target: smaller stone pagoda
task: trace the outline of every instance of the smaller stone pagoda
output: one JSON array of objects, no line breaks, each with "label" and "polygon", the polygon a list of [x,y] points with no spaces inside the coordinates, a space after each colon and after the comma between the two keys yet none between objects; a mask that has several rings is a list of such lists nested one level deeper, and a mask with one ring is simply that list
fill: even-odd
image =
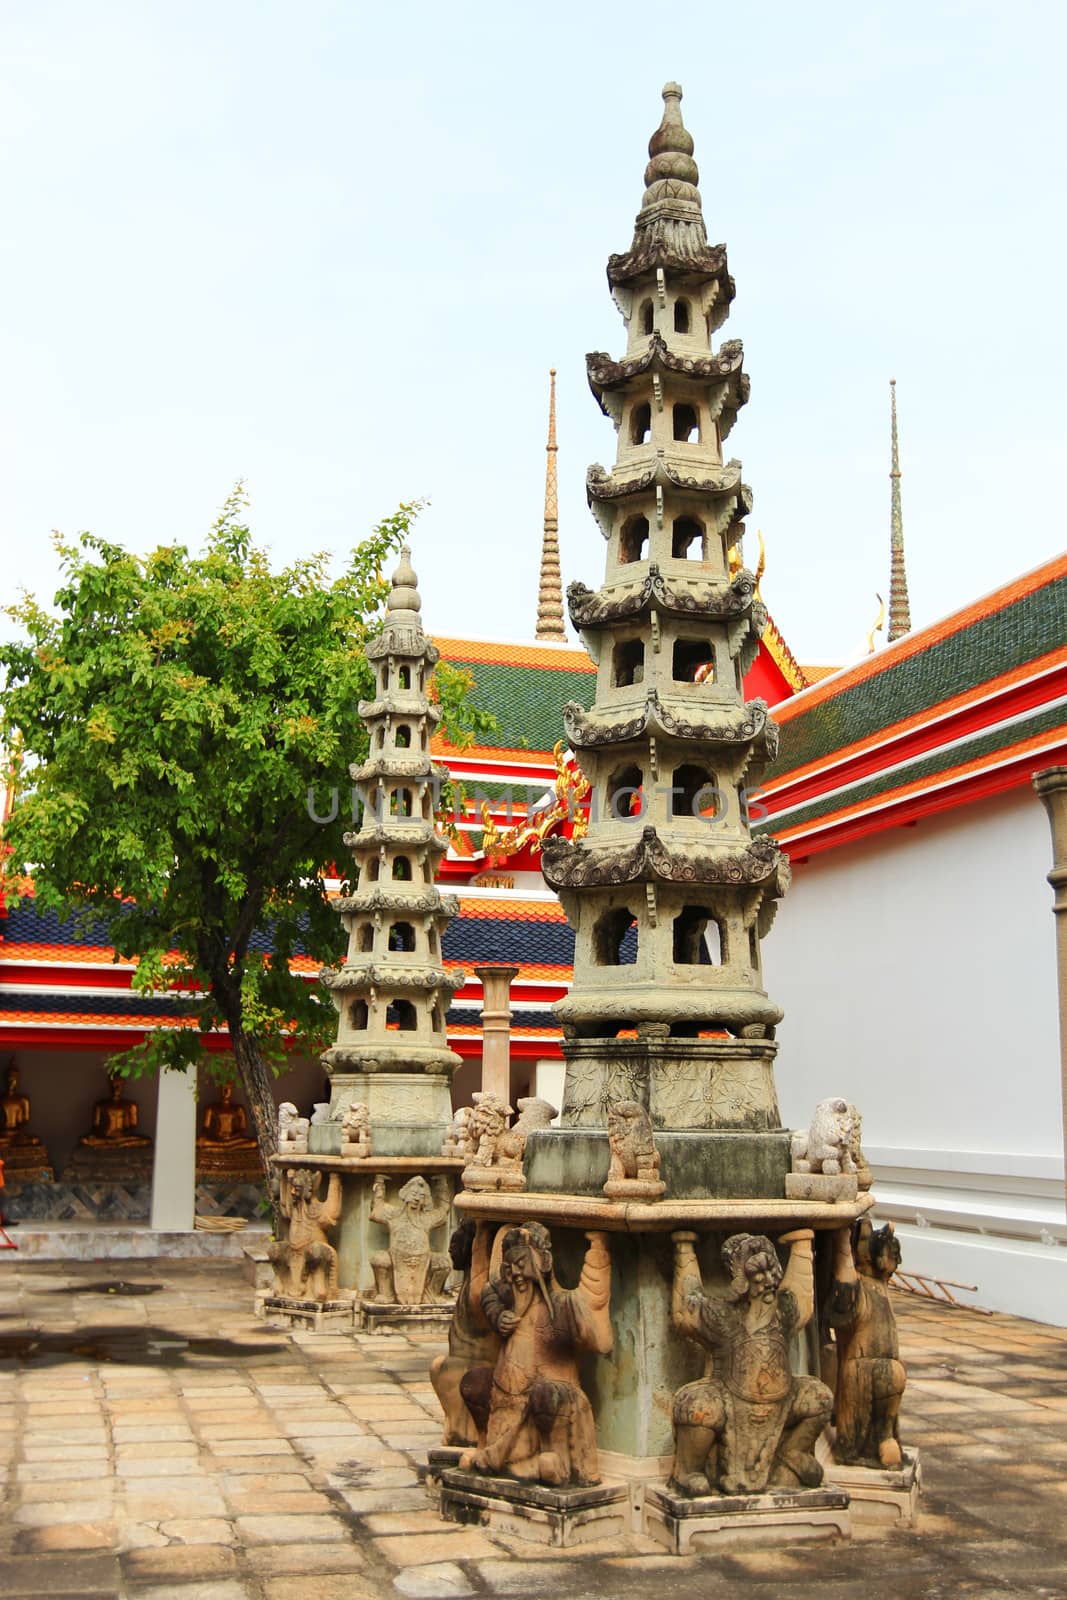
[{"label": "smaller stone pagoda", "polygon": [[[444,970],[441,944],[443,930],[459,906],[435,886],[436,865],[447,847],[434,821],[437,788],[448,773],[430,759],[430,738],[441,714],[427,694],[438,651],[423,633],[417,580],[406,546],[393,577],[382,633],[365,647],[375,673],[375,696],[357,708],[370,736],[367,758],[350,769],[363,806],[360,827],[344,837],[354,857],[353,892],[335,902],[350,941],[343,965],[322,975],[340,1015],[336,1043],[322,1058],[332,1086],[328,1120],[307,1130],[306,1149],[276,1157],[291,1208],[303,1199],[297,1174],[309,1173],[338,1193],[337,1217],[318,1245],[317,1259],[333,1251],[332,1271],[316,1278],[318,1299],[354,1300],[363,1322],[447,1320],[451,1305],[443,1291],[451,1267],[445,1249],[453,1190],[463,1160],[441,1154],[452,1120],[450,1081],[461,1060],[447,1045],[447,1007],[466,974]],[[284,1293],[267,1304],[274,1311],[298,1296],[303,1262],[280,1259],[278,1277]],[[295,1212],[289,1218],[290,1238],[302,1229]],[[307,1204],[321,1204],[316,1190]]]}]

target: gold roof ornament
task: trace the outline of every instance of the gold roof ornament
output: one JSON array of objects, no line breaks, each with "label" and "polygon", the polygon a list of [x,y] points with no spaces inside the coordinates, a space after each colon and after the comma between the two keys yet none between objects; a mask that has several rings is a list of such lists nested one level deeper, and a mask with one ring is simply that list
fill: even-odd
[{"label": "gold roof ornament", "polygon": [[569,820],[573,822],[572,836],[576,841],[584,836],[588,827],[588,813],[579,805],[590,793],[590,783],[573,763],[562,739],[555,744],[553,755],[557,773],[554,789],[554,800],[550,805],[530,814],[525,822],[502,831],[494,821],[488,802],[483,801],[480,810],[484,829],[482,843],[483,853],[487,856],[509,857],[530,846],[535,854],[540,852],[547,837],[560,824]]},{"label": "gold roof ornament", "polygon": [[883,597],[876,593],[876,597],[879,602],[879,613],[872,627],[867,636],[867,654],[873,654],[875,650],[875,634],[884,630],[886,614],[886,606]]}]

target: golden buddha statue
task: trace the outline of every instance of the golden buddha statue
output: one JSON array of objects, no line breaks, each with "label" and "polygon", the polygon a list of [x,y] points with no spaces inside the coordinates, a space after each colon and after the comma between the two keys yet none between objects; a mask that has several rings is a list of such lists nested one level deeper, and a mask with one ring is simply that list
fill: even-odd
[{"label": "golden buddha statue", "polygon": [[53,1175],[47,1150],[39,1137],[29,1131],[30,1100],[19,1088],[19,1069],[13,1064],[8,1067],[6,1078],[6,1093],[0,1097],[0,1154],[5,1164],[7,1186],[37,1181],[53,1181]]},{"label": "golden buddha statue", "polygon": [[92,1147],[105,1146],[110,1148],[147,1145],[152,1142],[145,1136],[137,1133],[138,1117],[138,1108],[135,1102],[123,1096],[121,1076],[115,1074],[110,1076],[111,1091],[109,1097],[96,1103],[94,1108],[92,1130],[80,1143]]},{"label": "golden buddha statue", "polygon": [[204,1109],[197,1145],[196,1161],[198,1174],[208,1177],[224,1177],[232,1180],[259,1181],[262,1176],[262,1166],[256,1140],[248,1135],[248,1116],[244,1107],[233,1101],[233,1084],[225,1081],[220,1087],[218,1099]]}]

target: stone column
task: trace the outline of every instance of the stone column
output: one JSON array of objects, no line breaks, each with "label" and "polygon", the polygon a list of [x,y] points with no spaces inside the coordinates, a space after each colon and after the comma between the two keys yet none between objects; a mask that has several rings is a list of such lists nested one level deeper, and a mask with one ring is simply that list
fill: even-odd
[{"label": "stone column", "polygon": [[[1057,966],[1060,1026],[1061,1088],[1064,1129],[1064,1157],[1067,1164],[1067,765],[1044,769],[1033,775],[1033,786],[1045,806],[1050,822],[1053,850],[1053,866],[1047,878],[1054,891],[1053,911],[1057,919]],[[1065,1171],[1065,1205],[1067,1205],[1067,1171]]]},{"label": "stone column", "polygon": [[500,1096],[506,1103],[510,1103],[510,1029],[511,1015],[509,999],[510,987],[519,970],[516,966],[501,964],[478,966],[474,970],[483,987],[483,1049],[481,1090]]},{"label": "stone column", "polygon": [[196,1071],[191,1067],[181,1071],[173,1070],[161,1071],[158,1078],[157,1119],[154,1154],[150,1226],[155,1231],[192,1231],[194,1227],[196,1144]]}]

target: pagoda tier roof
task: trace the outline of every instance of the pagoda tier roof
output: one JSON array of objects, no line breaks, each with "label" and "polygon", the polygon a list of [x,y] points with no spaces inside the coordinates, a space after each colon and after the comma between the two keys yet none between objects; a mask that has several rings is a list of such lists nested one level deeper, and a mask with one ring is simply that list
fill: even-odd
[{"label": "pagoda tier roof", "polygon": [[567,594],[570,617],[576,629],[592,629],[638,618],[654,608],[664,615],[713,619],[741,617],[747,612],[753,612],[761,634],[766,622],[766,612],[757,597],[755,576],[744,568],[738,571],[726,589],[718,579],[665,577],[658,563],[651,563],[641,584],[605,586],[595,592],[577,580],[568,586]]},{"label": "pagoda tier roof", "polygon": [[343,835],[343,841],[347,847],[355,851],[371,849],[378,850],[382,845],[403,848],[425,848],[445,853],[448,847],[447,840],[439,835],[433,823],[417,819],[403,819],[395,822],[381,823],[371,827],[348,832]]},{"label": "pagoda tier roof", "polygon": [[417,917],[438,916],[451,919],[459,915],[459,900],[455,895],[442,892],[435,887],[420,888],[406,894],[396,891],[391,892],[376,886],[371,890],[346,896],[339,896],[330,902],[339,915],[407,912]]},{"label": "pagoda tier roof", "polygon": [[439,651],[433,642],[425,636],[421,625],[399,625],[395,623],[388,623],[381,633],[368,640],[364,647],[367,657],[374,660],[392,655],[423,660],[432,667],[439,658]]},{"label": "pagoda tier roof", "polygon": [[345,961],[341,967],[323,969],[320,975],[322,983],[332,991],[361,990],[373,987],[384,992],[405,992],[410,991],[431,992],[438,989],[458,990],[466,981],[466,972],[432,965],[401,965],[399,961],[385,963],[369,958],[364,962],[356,958]]},{"label": "pagoda tier roof", "polygon": [[427,753],[416,751],[406,753],[393,751],[385,753],[375,753],[362,763],[352,763],[349,768],[350,776],[356,781],[367,782],[377,778],[388,778],[411,781],[427,781],[436,776],[443,779],[447,774],[447,767],[434,763]]},{"label": "pagoda tier roof", "polygon": [[591,352],[586,357],[589,385],[603,412],[618,423],[621,393],[650,371],[660,371],[688,379],[701,386],[726,386],[728,391],[719,414],[720,436],[724,438],[728,435],[738,412],[750,396],[750,379],[742,370],[743,347],[740,341],[725,341],[716,355],[692,356],[672,352],[660,333],[652,333],[645,351],[616,361],[604,352]]},{"label": "pagoda tier roof", "polygon": [[564,723],[572,745],[578,750],[600,748],[656,736],[685,741],[698,741],[712,745],[759,745],[763,759],[773,759],[777,751],[777,731],[774,723],[769,721],[766,701],[755,699],[739,707],[714,703],[704,706],[679,698],[670,703],[665,702],[655,690],[650,690],[643,709],[635,715],[616,714],[571,704],[564,708]]},{"label": "pagoda tier roof", "polygon": [[357,712],[361,720],[367,721],[386,716],[415,718],[426,717],[435,725],[439,722],[442,714],[440,708],[432,703],[426,703],[418,691],[392,693],[388,692],[371,701],[358,702]]},{"label": "pagoda tier roof", "polygon": [[370,1074],[377,1072],[402,1072],[407,1068],[423,1073],[442,1074],[453,1071],[463,1060],[459,1054],[440,1044],[419,1044],[412,1041],[410,1034],[390,1029],[384,1042],[347,1046],[335,1044],[322,1053],[321,1060],[331,1068]]},{"label": "pagoda tier roof", "polygon": [[718,844],[705,847],[687,841],[683,848],[672,850],[652,826],[645,826],[632,846],[600,845],[557,838],[546,841],[543,852],[544,879],[556,890],[657,882],[687,886],[756,886],[775,879],[776,892],[783,893],[788,883],[788,863],[774,839],[764,835],[737,849]]},{"label": "pagoda tier roof", "polygon": [[626,287],[661,268],[704,284],[714,279],[719,287],[719,302],[726,306],[735,298],[735,283],[728,270],[726,244],[708,246],[704,223],[698,209],[665,201],[656,206],[644,208],[637,218],[634,240],[630,250],[608,257],[607,275],[610,286]]},{"label": "pagoda tier roof", "polygon": [[706,496],[736,495],[740,502],[740,515],[745,515],[751,508],[752,500],[751,489],[741,481],[741,462],[732,460],[719,467],[706,469],[702,477],[685,470],[680,455],[669,461],[661,449],[650,465],[625,476],[606,470],[598,463],[588,469],[586,478],[587,494],[590,501],[607,501],[648,492],[658,485],[693,491]]}]

